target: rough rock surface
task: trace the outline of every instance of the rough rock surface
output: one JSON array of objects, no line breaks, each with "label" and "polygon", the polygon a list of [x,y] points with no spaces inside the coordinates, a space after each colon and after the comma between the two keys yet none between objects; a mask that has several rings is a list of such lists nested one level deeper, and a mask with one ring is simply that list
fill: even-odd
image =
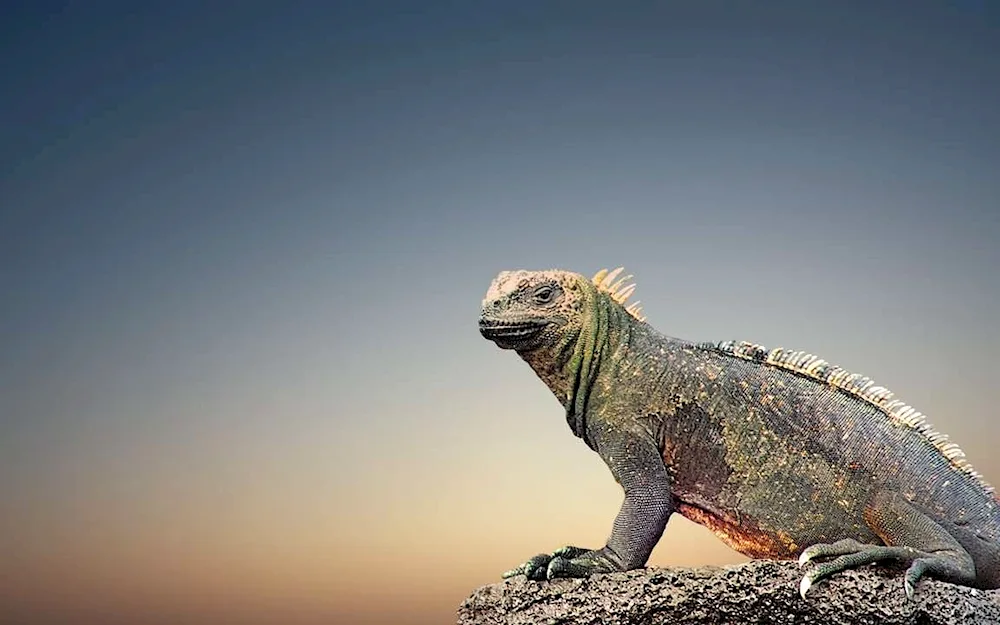
[{"label": "rough rock surface", "polygon": [[658,624],[788,624],[809,623],[817,625],[1000,625],[1000,591],[981,591],[927,579],[919,581],[913,602],[906,598],[900,568],[867,567],[838,574],[833,578],[818,582],[803,601],[797,591],[802,572],[796,563],[758,560],[736,566],[674,569],[649,568],[628,572],[546,582],[533,582],[521,577],[482,587],[465,600],[458,610],[458,625],[527,624],[649,625]]}]

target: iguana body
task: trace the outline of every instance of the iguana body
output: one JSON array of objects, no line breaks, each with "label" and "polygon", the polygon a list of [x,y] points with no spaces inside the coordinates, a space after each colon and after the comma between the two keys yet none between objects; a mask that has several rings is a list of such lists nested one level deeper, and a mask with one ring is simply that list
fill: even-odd
[{"label": "iguana body", "polygon": [[505,575],[526,574],[529,578],[576,577],[643,567],[674,511],[709,528],[734,549],[750,557],[809,560],[832,557],[807,571],[800,589],[803,595],[814,581],[847,568],[884,560],[900,560],[910,564],[904,580],[908,595],[924,573],[946,581],[981,588],[1000,588],[1000,509],[991,488],[964,460],[960,450],[930,428],[920,415],[866,378],[850,374],[810,355],[740,343],[697,344],[664,336],[645,323],[635,306],[622,306],[634,288],[602,270],[592,281],[570,271],[502,272],[492,284],[483,303],[480,331],[502,348],[515,349],[564,405],[571,430],[602,456],[626,494],[606,547],[595,550],[568,547],[551,555],[541,554]]}]

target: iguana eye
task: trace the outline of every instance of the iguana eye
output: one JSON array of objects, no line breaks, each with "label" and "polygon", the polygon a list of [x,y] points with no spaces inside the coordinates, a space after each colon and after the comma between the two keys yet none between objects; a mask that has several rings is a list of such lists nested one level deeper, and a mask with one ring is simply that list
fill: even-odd
[{"label": "iguana eye", "polygon": [[533,298],[537,304],[546,304],[552,302],[557,292],[553,286],[549,285],[543,285],[535,290],[533,294]]}]

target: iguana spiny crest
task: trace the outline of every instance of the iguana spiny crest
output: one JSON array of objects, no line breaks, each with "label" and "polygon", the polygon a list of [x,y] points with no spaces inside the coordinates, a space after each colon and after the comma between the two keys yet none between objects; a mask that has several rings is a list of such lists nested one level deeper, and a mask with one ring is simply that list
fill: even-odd
[{"label": "iguana spiny crest", "polygon": [[[624,270],[623,266],[609,272],[606,268],[601,270],[593,276],[592,281],[599,291],[607,293],[615,302],[624,306],[626,301],[635,292],[635,283],[629,283],[633,275],[628,275],[616,280],[616,279]],[[641,304],[638,300],[625,307],[626,312],[639,321],[645,321],[645,317],[641,313]]]}]

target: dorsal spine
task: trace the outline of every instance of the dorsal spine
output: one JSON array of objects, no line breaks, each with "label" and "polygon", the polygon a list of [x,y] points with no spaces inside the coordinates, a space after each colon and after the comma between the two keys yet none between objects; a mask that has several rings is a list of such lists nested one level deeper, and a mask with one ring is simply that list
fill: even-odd
[{"label": "dorsal spine", "polygon": [[619,279],[617,278],[624,270],[623,266],[613,270],[601,269],[592,277],[592,282],[599,291],[607,294],[615,302],[623,307],[629,315],[641,322],[646,321],[638,300],[625,307],[625,303],[635,290],[635,284],[630,282],[632,275],[628,275]]},{"label": "dorsal spine", "polygon": [[696,347],[751,361],[771,365],[828,385],[876,407],[889,418],[916,431],[948,459],[953,466],[976,482],[988,493],[994,493],[994,489],[967,461],[963,452],[956,444],[949,442],[947,436],[938,432],[928,423],[923,415],[902,401],[893,399],[893,393],[884,387],[877,386],[871,378],[852,373],[806,352],[786,350],[781,348],[768,349],[763,346],[748,342],[724,341],[701,343]]}]

